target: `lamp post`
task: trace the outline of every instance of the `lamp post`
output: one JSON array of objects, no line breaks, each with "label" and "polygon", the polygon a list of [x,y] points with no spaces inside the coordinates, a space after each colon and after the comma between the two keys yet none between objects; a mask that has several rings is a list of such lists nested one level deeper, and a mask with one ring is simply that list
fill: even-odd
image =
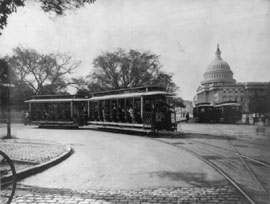
[{"label": "lamp post", "polygon": [[11,139],[12,138],[11,133],[11,122],[10,107],[10,88],[15,87],[15,85],[13,84],[1,84],[2,86],[7,87],[8,92],[7,103],[7,134],[6,138],[9,139]]}]

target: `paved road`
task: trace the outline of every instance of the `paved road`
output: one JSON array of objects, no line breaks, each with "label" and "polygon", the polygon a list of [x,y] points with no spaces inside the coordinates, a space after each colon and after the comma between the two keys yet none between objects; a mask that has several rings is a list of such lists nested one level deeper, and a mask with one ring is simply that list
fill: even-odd
[{"label": "paved road", "polygon": [[217,202],[230,204],[235,203],[248,203],[234,187],[218,173],[206,164],[180,148],[156,141],[147,137],[135,136],[123,134],[118,134],[86,129],[82,130],[63,130],[41,129],[35,128],[28,126],[13,125],[12,132],[16,137],[28,140],[44,139],[71,145],[74,149],[74,154],[68,159],[54,167],[44,172],[26,179],[20,182],[14,203],[51,203],[108,203],[215,203]]},{"label": "paved road", "polygon": [[269,136],[270,138],[270,126],[266,127],[250,125],[244,125],[222,124],[216,124],[212,123],[208,124],[200,123],[190,123],[180,122],[178,126],[178,131],[181,132],[190,133],[209,134],[218,136],[222,136],[227,135],[245,139],[246,140],[259,142],[258,138],[259,139],[265,136]]},{"label": "paved road", "polygon": [[167,187],[185,187],[204,186],[210,183],[221,184],[227,184],[227,181],[210,167],[190,154],[176,147],[172,147],[169,145],[158,142],[146,137],[135,136],[123,134],[118,134],[92,130],[85,129],[81,130],[67,130],[41,129],[30,127],[15,127],[12,132],[18,137],[25,139],[43,139],[60,142],[71,145],[74,149],[74,154],[64,162],[42,173],[24,180],[22,184],[39,186],[44,187],[76,189],[125,189],[144,188]]},{"label": "paved road", "polygon": [[[178,129],[187,134],[177,138],[161,138],[159,140],[173,144],[173,145],[186,148],[195,152],[205,159],[224,171],[228,175],[239,185],[258,203],[268,203],[270,194],[270,180],[265,178],[270,178],[270,153],[269,149],[270,143],[270,127],[255,126],[237,125],[211,124],[193,124],[181,123]],[[188,134],[191,133],[197,132],[199,134]]]},{"label": "paved road", "polygon": [[[226,138],[233,142],[234,146],[236,146],[238,151],[242,154],[264,161],[266,163],[270,164],[270,153],[269,149],[270,143],[270,127],[265,127],[249,125],[243,125],[209,124],[185,123],[181,123],[178,127],[178,132],[189,133],[197,133],[201,136],[193,136],[192,139],[198,139],[198,141],[208,143],[208,144],[213,143],[213,145],[218,145],[222,148],[223,146],[228,144],[223,142]],[[210,138],[209,135],[215,136]]]}]

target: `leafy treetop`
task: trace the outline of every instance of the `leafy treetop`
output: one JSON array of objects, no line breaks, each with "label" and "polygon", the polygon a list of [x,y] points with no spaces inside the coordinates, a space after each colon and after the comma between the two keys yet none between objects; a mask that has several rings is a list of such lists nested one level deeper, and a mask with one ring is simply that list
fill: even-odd
[{"label": "leafy treetop", "polygon": [[[96,1],[94,0],[40,0],[36,0],[37,3],[38,1],[41,5],[42,10],[45,12],[53,12],[57,14],[58,15],[64,15],[66,10],[72,10],[77,9],[83,6],[84,4],[89,3],[93,3]],[[21,6],[25,6],[25,2],[28,0],[0,0],[0,34],[1,36],[1,32],[7,24],[7,20],[9,15],[17,11],[17,8]]]},{"label": "leafy treetop", "polygon": [[88,87],[89,91],[93,92],[125,88],[138,87],[140,86],[155,85],[164,87],[167,91],[171,92],[175,92],[178,88],[172,80],[173,75],[165,72],[161,71],[161,67],[158,56],[150,52],[142,52],[134,50],[126,51],[122,49],[118,49],[113,52],[106,52],[95,58],[93,62],[94,68],[93,72],[89,76],[90,82],[89,80]]}]

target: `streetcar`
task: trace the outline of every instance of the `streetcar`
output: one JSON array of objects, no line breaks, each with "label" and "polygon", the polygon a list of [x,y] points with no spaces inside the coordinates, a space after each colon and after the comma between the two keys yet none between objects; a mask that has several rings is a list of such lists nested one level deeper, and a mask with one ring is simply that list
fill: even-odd
[{"label": "streetcar", "polygon": [[241,110],[241,105],[238,103],[234,101],[230,101],[226,102],[223,102],[214,106],[215,110],[215,112],[216,122],[227,123],[235,123],[240,120],[241,120],[241,115],[242,117]]},{"label": "streetcar", "polygon": [[76,128],[81,125],[86,124],[87,118],[87,108],[88,108],[87,104],[88,98],[84,96],[76,95],[37,95],[32,97],[32,99],[24,101],[30,105],[28,110],[29,114],[29,123],[37,125],[40,127],[65,127]]},{"label": "streetcar", "polygon": [[193,109],[193,117],[195,121],[195,122],[204,123],[214,122],[215,118],[215,110],[213,106],[209,103],[198,103],[200,104],[196,104],[196,105]]},{"label": "streetcar", "polygon": [[36,124],[40,127],[77,127],[88,125],[99,128],[104,128],[141,131],[149,133],[159,131],[175,131],[177,126],[176,123],[176,116],[174,106],[174,98],[173,94],[166,92],[162,87],[152,86],[129,88],[93,93],[89,97],[74,95],[47,95],[35,96],[30,100],[24,101],[29,104],[29,111],[31,122],[32,124]]},{"label": "streetcar", "polygon": [[172,131],[176,130],[176,121],[172,94],[166,92],[163,88],[154,86],[150,86],[146,87],[141,87],[125,89],[96,93],[92,94],[92,96],[89,100],[89,117],[88,124],[97,125],[95,126],[106,128],[125,129],[148,132],[152,132],[164,130],[168,131]]},{"label": "streetcar", "polygon": [[241,119],[241,105],[235,101],[227,101],[218,104],[212,105],[209,103],[202,103],[196,104],[196,105],[193,109],[193,113],[195,122],[203,122],[208,123],[212,122],[219,123],[235,123]]}]

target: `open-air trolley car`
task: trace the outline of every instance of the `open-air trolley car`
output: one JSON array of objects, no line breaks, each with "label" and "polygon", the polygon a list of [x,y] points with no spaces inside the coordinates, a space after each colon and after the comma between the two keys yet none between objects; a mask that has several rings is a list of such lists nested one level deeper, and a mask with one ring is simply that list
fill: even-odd
[{"label": "open-air trolley car", "polygon": [[149,87],[142,87],[116,90],[96,93],[92,94],[91,97],[75,96],[72,95],[64,96],[59,95],[55,96],[36,96],[25,102],[29,103],[29,110],[31,122],[40,126],[41,127],[77,127],[85,125],[91,125],[97,127],[119,129],[123,130],[127,129],[132,130],[148,132],[153,132],[161,130],[172,131],[176,129],[175,111],[174,110],[172,94],[159,87],[151,86]]},{"label": "open-air trolley car", "polygon": [[60,126],[67,127],[78,127],[83,123],[82,119],[82,114],[87,114],[87,103],[88,99],[82,96],[74,95],[41,95],[37,96],[33,96],[32,100],[24,101],[29,104],[29,119],[32,124],[36,124],[40,127],[56,127]]}]

